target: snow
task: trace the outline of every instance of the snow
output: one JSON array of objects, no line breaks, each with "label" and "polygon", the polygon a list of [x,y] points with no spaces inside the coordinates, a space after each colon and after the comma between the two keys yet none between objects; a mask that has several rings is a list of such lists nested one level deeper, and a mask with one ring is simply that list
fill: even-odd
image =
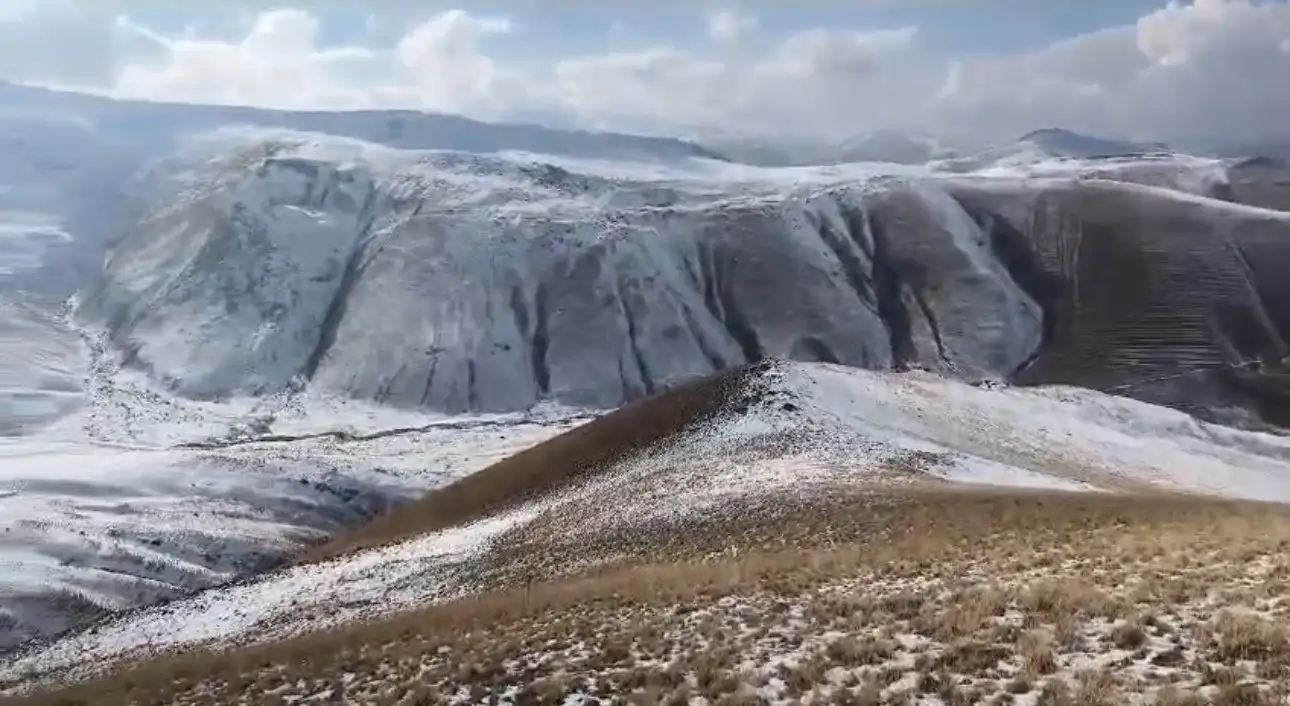
[{"label": "snow", "polygon": [[1000,259],[990,233],[951,190],[962,183],[991,193],[990,207],[1026,223],[1045,188],[1087,181],[1090,196],[1114,209],[1135,201],[1170,212],[1201,202],[1188,219],[1268,219],[1271,211],[1189,197],[1178,189],[1209,191],[1222,184],[1223,163],[1182,156],[1075,161],[969,175],[939,173],[929,166],[868,163],[773,169],[692,157],[664,162],[504,150],[486,154],[396,148],[348,137],[274,127],[228,127],[188,136],[139,178],[145,213],[116,247],[97,286],[77,300],[76,320],[105,329],[118,356],[183,396],[202,398],[278,393],[302,383],[333,394],[444,413],[516,411],[548,398],[573,406],[607,408],[669,384],[764,355],[825,360],[878,369],[896,359],[878,281],[894,270],[896,307],[912,308],[920,339],[909,346],[920,363],[943,367],[968,379],[1007,378],[1034,357],[1042,326],[1040,308]]},{"label": "snow", "polygon": [[1063,387],[991,389],[953,382],[922,372],[893,376],[823,365],[790,367],[784,385],[813,406],[803,405],[808,419],[827,418],[836,430],[865,430],[861,437],[844,438],[843,446],[863,438],[880,439],[904,449],[945,452],[955,459],[950,465],[953,479],[1012,486],[1004,479],[1016,469],[1041,474],[1066,487],[1076,483],[1115,488],[1131,482],[1168,490],[1199,492],[1256,500],[1290,501],[1290,438],[1203,423],[1178,411],[1084,389]]},{"label": "snow", "polygon": [[[885,263],[873,232],[898,233],[888,249],[934,274],[917,295],[943,327],[942,352],[927,335],[916,353],[921,363],[944,362],[966,377],[1006,377],[1031,358],[1038,341],[1038,309],[999,262],[985,233],[943,188],[957,178],[931,165],[861,163],[776,169],[729,163],[682,142],[579,133],[542,143],[520,126],[483,126],[440,116],[369,113],[308,114],[123,103],[9,87],[17,108],[11,118],[49,158],[67,156],[45,144],[56,138],[116,155],[115,179],[98,169],[95,183],[121,182],[124,197],[83,248],[84,234],[51,209],[47,220],[71,234],[89,263],[115,221],[119,235],[99,279],[76,296],[77,321],[106,331],[110,353],[173,394],[202,399],[279,394],[304,384],[330,394],[445,413],[518,411],[548,398],[573,406],[608,408],[653,389],[765,354],[883,368],[895,359],[873,284]],[[1164,171],[1176,182],[1207,183],[1217,163],[1181,156],[1120,157],[1115,168]],[[23,198],[57,210],[45,196],[82,188],[61,178]],[[67,114],[56,130],[30,118],[34,105],[40,114]],[[1071,161],[1061,169],[1108,169],[1109,160]],[[20,163],[37,186],[46,181],[33,158]],[[144,125],[156,131],[150,143],[139,140]]]},{"label": "snow", "polygon": [[[0,650],[32,635],[45,636],[109,611],[133,608],[264,570],[309,542],[577,423],[580,412],[557,406],[517,413],[447,415],[290,387],[259,395],[267,380],[290,379],[298,370],[290,355],[316,337],[362,230],[351,207],[372,190],[371,173],[329,163],[368,157],[379,165],[430,159],[475,172],[488,159],[407,150],[451,149],[513,155],[492,162],[527,169],[537,148],[609,166],[627,155],[643,168],[708,154],[679,141],[484,125],[447,116],[377,113],[300,115],[232,109],[132,104],[0,84],[0,497]],[[318,182],[287,164],[272,166],[255,183],[219,182],[223,203],[268,227],[238,234],[253,259],[222,272],[223,279],[183,278],[219,253],[184,235],[182,210],[193,196],[211,190],[210,174],[192,170],[240,145],[252,149],[275,139],[295,141],[332,185],[321,195]],[[143,317],[129,343],[158,370],[182,370],[190,398],[177,397],[171,380],[118,364],[116,345],[104,331],[68,321],[64,300],[93,301],[101,297],[92,284],[106,265],[120,271],[124,297],[137,299],[160,278],[172,297],[190,292],[180,315],[160,322]],[[138,250],[110,250],[134,218],[150,216],[159,236]],[[247,292],[253,276],[267,287],[225,307],[211,294]],[[454,187],[464,202],[491,192],[465,176]],[[496,197],[512,199],[513,184],[498,176]],[[242,382],[243,395],[202,395],[232,386]],[[285,439],[274,443],[239,443],[266,433]],[[184,449],[182,445],[211,442],[216,449]],[[159,181],[180,188],[160,195]]]},{"label": "snow", "polygon": [[[817,341],[824,357],[869,367],[887,366],[893,355],[881,332],[876,295],[858,281],[877,277],[873,237],[854,231],[863,216],[877,210],[884,232],[915,207],[923,236],[904,235],[894,246],[936,264],[930,290],[957,294],[927,297],[928,309],[947,323],[945,356],[968,375],[1005,375],[1030,357],[1038,341],[1038,310],[992,254],[987,236],[945,190],[909,166],[866,164],[774,170],[696,159],[667,165],[517,154],[478,155],[394,149],[357,140],[276,129],[229,128],[197,138],[153,169],[149,182],[162,205],[118,244],[99,288],[78,303],[77,319],[110,328],[113,341],[130,340],[129,355],[183,395],[205,397],[277,392],[301,377],[330,392],[449,412],[517,410],[547,397],[578,406],[609,407],[654,388],[742,361],[751,353],[727,319],[743,318],[767,355],[797,356],[803,341]],[[722,289],[733,302],[716,306]]]},{"label": "snow", "polygon": [[1062,129],[1041,129],[1028,134],[1012,142],[988,148],[972,154],[930,160],[929,165],[938,170],[987,173],[998,170],[1026,169],[1035,168],[1041,170],[1055,166],[1077,164],[1093,164],[1121,162],[1138,162],[1156,160],[1171,160],[1176,154],[1165,145],[1157,143],[1135,143],[1089,136]]},{"label": "snow", "polygon": [[377,604],[388,610],[454,597],[452,592],[441,593],[452,565],[477,554],[491,539],[529,518],[523,513],[514,513],[433,534],[404,544],[368,552],[352,560],[291,569],[274,576],[272,580],[203,593],[179,605],[142,612],[128,622],[129,630],[122,631],[110,626],[100,629],[98,637],[60,640],[47,656],[51,660],[67,662],[111,656],[144,648],[154,650],[244,636],[256,628],[287,617],[297,617],[297,624],[272,635],[287,634],[306,625],[312,628],[352,621],[362,616],[362,608]]},{"label": "snow", "polygon": [[[572,492],[567,501],[581,506],[582,526],[569,531],[602,532],[608,527],[682,521],[731,499],[796,494],[813,487],[858,487],[942,481],[967,484],[1056,490],[1193,492],[1256,500],[1290,502],[1290,439],[1203,423],[1173,410],[1078,388],[992,388],[969,385],[920,371],[897,375],[824,364],[783,364],[772,375],[767,401],[748,414],[676,439],[660,449],[615,466],[615,472]],[[633,503],[608,502],[611,497],[632,497]]]},{"label": "snow", "polygon": [[400,149],[443,149],[477,153],[492,153],[505,150],[539,151],[544,153],[604,157],[614,159],[657,160],[715,156],[710,151],[681,140],[600,132],[560,130],[525,124],[488,124],[451,115],[405,111],[293,112],[249,108],[115,100],[80,94],[0,83],[0,118],[9,122],[99,132],[131,146],[167,149],[178,136],[236,125],[294,129],[338,135],[387,145]]},{"label": "snow", "polygon": [[71,239],[68,234],[42,214],[37,213],[33,214],[9,211],[0,211],[0,276],[11,276],[38,268],[43,260],[48,249],[54,244],[67,242]]},{"label": "snow", "polygon": [[124,610],[264,571],[333,531],[365,521],[375,513],[484,466],[563,429],[565,425],[518,422],[467,427],[459,421],[454,426],[363,441],[343,442],[326,437],[279,443],[256,443],[214,451],[119,450],[86,443],[51,444],[37,437],[0,445],[0,512],[6,528],[0,542],[0,605],[13,626],[4,638],[10,645],[25,636],[42,635],[62,629],[68,615],[44,625],[38,619],[42,606],[66,592],[100,609]]},{"label": "snow", "polygon": [[[93,336],[83,348],[75,330],[63,323],[66,348],[84,360],[78,374],[90,378],[65,409],[9,408],[28,424],[16,436],[0,437],[0,515],[4,520],[0,543],[0,650],[34,636],[47,636],[101,614],[146,605],[264,571],[335,530],[363,522],[378,512],[557,433],[584,418],[577,410],[549,408],[523,414],[444,417],[312,394],[267,398],[191,402],[155,389],[142,373],[117,370],[96,356]],[[39,339],[29,339],[28,352],[40,352]],[[28,364],[28,376],[40,368]]]}]

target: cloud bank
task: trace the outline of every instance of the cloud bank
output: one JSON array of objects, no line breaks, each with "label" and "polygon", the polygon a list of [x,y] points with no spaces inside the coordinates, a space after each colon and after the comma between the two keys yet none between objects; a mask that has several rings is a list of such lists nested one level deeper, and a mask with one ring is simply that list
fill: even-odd
[{"label": "cloud bank", "polygon": [[509,17],[448,10],[409,25],[395,41],[338,45],[321,42],[319,17],[302,8],[260,12],[243,36],[230,40],[184,34],[168,35],[115,12],[61,0],[15,0],[0,12],[0,78],[135,98],[287,108],[418,108],[499,121],[536,116],[585,127],[680,134],[713,129],[754,134],[841,137],[889,127],[975,142],[1008,139],[1031,129],[1054,126],[1135,140],[1290,139],[1290,3],[1285,1],[1207,0],[1164,6],[1131,24],[1072,38],[1027,53],[945,59],[914,27],[867,32],[818,27],[785,35],[768,33],[754,16],[727,9],[693,19],[707,41],[683,48],[666,44],[599,53],[564,54],[558,41],[548,41],[544,60],[504,60],[488,50],[502,41],[541,42]]}]

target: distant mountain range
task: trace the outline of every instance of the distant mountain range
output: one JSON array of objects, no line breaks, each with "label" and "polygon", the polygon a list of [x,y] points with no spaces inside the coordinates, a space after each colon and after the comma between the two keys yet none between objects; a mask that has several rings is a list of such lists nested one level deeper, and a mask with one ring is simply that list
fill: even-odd
[{"label": "distant mountain range", "polygon": [[[67,123],[71,120],[83,129],[104,134],[117,143],[142,143],[154,149],[183,134],[239,125],[323,133],[371,142],[398,149],[453,150],[482,153],[509,151],[614,159],[666,159],[694,157],[722,160],[723,156],[693,143],[673,138],[619,133],[560,129],[524,123],[492,124],[454,115],[405,110],[318,111],[284,111],[245,107],[116,100],[98,96],[17,85],[0,81],[0,127],[10,121]],[[6,129],[0,137],[17,137],[18,133]]]},{"label": "distant mountain range", "polygon": [[968,171],[995,166],[1004,166],[1056,159],[1087,159],[1180,153],[1219,158],[1265,157],[1290,158],[1290,138],[1261,140],[1190,140],[1176,144],[1153,141],[1133,141],[1086,134],[1054,127],[1034,130],[1014,140],[981,148],[948,143],[930,135],[888,129],[862,133],[841,140],[830,140],[795,137],[774,138],[759,136],[720,135],[696,136],[693,140],[733,161],[769,167],[842,164],[860,162],[881,162],[903,164],[933,164],[948,171]]},{"label": "distant mountain range", "polygon": [[934,137],[895,130],[880,130],[860,134],[841,140],[829,140],[796,137],[774,138],[733,135],[713,135],[691,138],[697,142],[733,161],[769,167],[838,164],[860,162],[885,162],[903,164],[922,164],[934,159],[955,156],[955,151],[943,147]]}]

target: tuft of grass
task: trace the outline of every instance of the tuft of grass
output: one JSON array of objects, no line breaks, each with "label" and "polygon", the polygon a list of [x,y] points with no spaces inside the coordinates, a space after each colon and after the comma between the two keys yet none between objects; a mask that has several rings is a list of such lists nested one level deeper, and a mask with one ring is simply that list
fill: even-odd
[{"label": "tuft of grass", "polygon": [[1234,664],[1240,661],[1273,662],[1279,664],[1290,664],[1290,634],[1285,626],[1260,615],[1226,610],[1219,613],[1209,626],[1211,638],[1211,656],[1216,661],[1228,664]]},{"label": "tuft of grass", "polygon": [[1112,643],[1117,648],[1125,650],[1136,650],[1148,643],[1148,634],[1140,622],[1136,620],[1130,620],[1116,625],[1110,635]]}]

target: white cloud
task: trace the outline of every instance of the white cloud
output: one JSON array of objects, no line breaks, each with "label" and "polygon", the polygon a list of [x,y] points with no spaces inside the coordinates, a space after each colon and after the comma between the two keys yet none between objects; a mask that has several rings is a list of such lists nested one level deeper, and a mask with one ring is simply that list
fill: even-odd
[{"label": "white cloud", "polygon": [[768,134],[842,135],[893,127],[985,140],[1005,139],[1030,129],[1054,126],[1135,139],[1176,139],[1238,133],[1247,138],[1290,137],[1290,7],[1286,1],[1207,0],[1165,6],[1129,25],[1070,39],[1025,54],[939,59],[914,28],[866,32],[819,28],[774,36],[751,15],[728,9],[694,17],[710,44],[682,49],[660,41],[657,46],[597,53],[580,52],[555,38],[547,42],[545,60],[501,60],[491,39],[521,35],[530,48],[540,41],[503,16],[485,17],[454,9],[410,24],[396,42],[382,46],[322,44],[317,16],[299,8],[264,12],[242,37],[230,39],[165,35],[103,9],[93,11],[70,0],[23,1],[0,13],[0,76],[19,81],[77,87],[131,97],[299,108],[410,107],[457,112],[487,119],[545,114],[592,127],[660,131],[708,127]]},{"label": "white cloud", "polygon": [[710,37],[720,41],[735,41],[759,28],[759,23],[756,17],[728,9],[711,12],[707,18],[707,30]]}]

